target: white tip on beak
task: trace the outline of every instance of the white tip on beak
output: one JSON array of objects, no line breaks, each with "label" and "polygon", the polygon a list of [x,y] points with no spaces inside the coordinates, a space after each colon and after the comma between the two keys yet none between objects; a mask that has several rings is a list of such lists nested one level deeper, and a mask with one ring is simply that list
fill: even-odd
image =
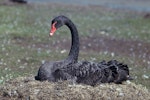
[{"label": "white tip on beak", "polygon": [[50,36],[54,35],[52,34],[54,33],[50,33]]}]

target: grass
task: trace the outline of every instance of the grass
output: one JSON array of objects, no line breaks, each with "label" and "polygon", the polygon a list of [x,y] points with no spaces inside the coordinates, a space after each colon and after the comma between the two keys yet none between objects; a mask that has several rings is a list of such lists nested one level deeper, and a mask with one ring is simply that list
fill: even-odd
[{"label": "grass", "polygon": [[[119,12],[117,13],[115,12],[99,10],[102,8],[82,7],[70,6],[55,4],[56,5],[48,4],[33,4],[31,5],[0,6],[0,24],[1,22],[0,29],[0,70],[1,68],[0,75],[0,83],[4,83],[6,80],[20,76],[23,76],[31,74],[36,74],[39,67],[42,62],[46,60],[57,60],[62,59],[67,56],[67,52],[63,54],[57,55],[61,52],[61,48],[54,48],[46,44],[57,42],[58,35],[61,38],[68,38],[69,32],[66,28],[62,28],[58,30],[56,34],[53,38],[49,39],[48,35],[51,21],[53,17],[62,14],[67,16],[73,20],[77,26],[81,37],[85,37],[91,35],[102,35],[101,31],[105,31],[108,33],[103,35],[107,37],[114,37],[120,39],[131,39],[139,41],[150,42],[150,22],[149,24],[150,19],[145,19],[140,16],[136,16],[135,14],[129,13]],[[141,59],[133,57],[123,56],[116,56],[112,57],[110,52],[106,53],[102,53],[96,54],[98,53],[92,51],[87,53],[83,51],[80,53],[80,60],[85,59],[90,60],[93,58],[97,59],[95,61],[106,59],[106,60],[115,59],[128,64],[131,66],[132,70],[131,74],[138,77],[134,81],[138,84],[142,84],[146,86],[150,89],[149,83],[150,81],[147,79],[143,79],[142,76],[143,74],[150,75],[150,71],[148,69],[147,64],[140,63]],[[41,44],[41,45],[37,47],[35,46]],[[67,35],[64,33],[67,32]]]}]

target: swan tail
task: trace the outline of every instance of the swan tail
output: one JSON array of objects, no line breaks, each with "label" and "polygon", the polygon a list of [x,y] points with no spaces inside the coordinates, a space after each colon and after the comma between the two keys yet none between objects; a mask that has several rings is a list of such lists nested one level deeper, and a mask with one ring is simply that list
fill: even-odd
[{"label": "swan tail", "polygon": [[108,62],[107,65],[111,67],[108,68],[111,70],[111,81],[114,81],[112,82],[119,84],[123,84],[121,83],[127,80],[132,80],[134,79],[130,76],[129,75],[129,69],[127,65],[119,62],[115,60],[112,60]]},{"label": "swan tail", "polygon": [[35,80],[40,80],[38,76],[35,76]]}]

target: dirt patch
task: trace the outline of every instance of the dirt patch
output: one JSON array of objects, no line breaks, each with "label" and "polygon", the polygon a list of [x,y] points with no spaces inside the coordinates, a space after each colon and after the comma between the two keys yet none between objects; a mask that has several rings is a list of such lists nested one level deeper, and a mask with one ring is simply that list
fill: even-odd
[{"label": "dirt patch", "polygon": [[[118,38],[109,37],[105,37],[100,35],[93,35],[95,36],[80,37],[80,51],[86,52],[91,51],[98,52],[96,53],[103,52],[107,52],[114,53],[116,55],[128,56],[135,57],[141,59],[145,59],[146,61],[150,61],[150,43],[136,40],[116,39]],[[70,39],[67,39],[63,38],[63,39],[58,36],[56,36],[56,40],[58,41],[53,41],[45,43],[38,43],[32,44],[32,46],[30,47],[39,48],[47,49],[51,48],[52,50],[52,47],[56,49],[64,49],[69,50],[70,48],[71,43]],[[25,38],[19,38],[15,37],[14,39],[16,44],[22,45],[23,46],[27,46],[31,45],[31,44],[28,42],[32,40],[30,40]]]},{"label": "dirt patch", "polygon": [[33,77],[20,77],[16,79],[14,79],[12,80],[0,87],[0,98],[3,99],[24,99],[41,100],[39,99],[46,100],[67,100],[65,99],[72,100],[109,100],[107,99],[116,100],[131,100],[129,99],[136,100],[150,100],[149,94],[150,92],[145,88],[139,85],[135,85],[135,84],[130,82],[126,82],[120,85],[114,84],[102,84],[94,87],[86,85],[76,84],[73,85],[68,82],[56,82],[58,83],[43,82],[35,81]]},{"label": "dirt patch", "polygon": [[90,37],[85,37],[82,39],[81,40],[81,45],[82,47],[85,46],[83,49],[85,48],[87,50],[91,50],[99,52],[104,51],[112,52],[118,55],[123,55],[132,56],[144,59],[150,60],[149,56],[150,54],[150,43],[146,43],[141,41],[135,40],[118,39],[116,38],[110,37],[96,36],[92,36]]}]

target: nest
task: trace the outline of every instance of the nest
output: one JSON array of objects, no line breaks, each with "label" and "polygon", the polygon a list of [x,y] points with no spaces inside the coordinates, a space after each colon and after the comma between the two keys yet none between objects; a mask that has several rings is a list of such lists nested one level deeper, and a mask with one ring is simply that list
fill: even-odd
[{"label": "nest", "polygon": [[94,87],[88,85],[78,84],[71,84],[67,81],[53,82],[46,82],[48,81],[42,82],[37,81],[32,77],[20,77],[15,79],[14,79],[7,82],[4,85],[0,86],[0,99],[6,99],[6,100],[10,99],[14,99],[19,100],[17,99],[30,100],[74,100],[150,100],[150,93],[146,88],[128,81],[123,83],[124,84],[112,84],[114,83],[108,84],[101,84]]}]

